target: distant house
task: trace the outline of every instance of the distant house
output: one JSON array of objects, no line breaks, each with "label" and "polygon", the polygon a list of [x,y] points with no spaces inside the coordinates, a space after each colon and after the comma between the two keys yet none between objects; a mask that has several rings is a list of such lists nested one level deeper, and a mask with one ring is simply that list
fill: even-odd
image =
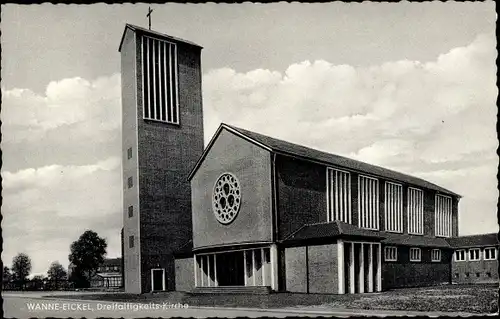
[{"label": "distant house", "polygon": [[122,258],[113,258],[111,259],[105,259],[102,265],[99,266],[96,274],[91,280],[91,288],[118,288],[122,287],[122,270]]}]

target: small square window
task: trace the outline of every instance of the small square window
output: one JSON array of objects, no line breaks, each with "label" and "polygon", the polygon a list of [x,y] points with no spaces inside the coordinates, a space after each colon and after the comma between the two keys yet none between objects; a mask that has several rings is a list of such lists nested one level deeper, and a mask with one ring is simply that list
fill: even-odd
[{"label": "small square window", "polygon": [[492,273],[488,272],[486,274],[487,277],[491,278],[491,274]]},{"label": "small square window", "polygon": [[128,188],[132,188],[133,186],[133,181],[132,177],[128,177]]},{"label": "small square window", "polygon": [[134,236],[129,236],[129,248],[133,248],[134,246]]},{"label": "small square window", "polygon": [[466,272],[465,275],[466,278],[468,278],[470,274],[469,272]]},{"label": "small square window", "polygon": [[459,250],[455,251],[455,261],[465,261],[466,259],[465,250]]},{"label": "small square window", "polygon": [[494,247],[489,247],[484,249],[484,260],[495,260],[496,258],[496,248]]},{"label": "small square window", "polygon": [[129,218],[133,217],[133,206],[129,206],[128,209],[128,216]]},{"label": "small square window", "polygon": [[413,262],[421,261],[421,249],[419,248],[410,248],[410,261],[415,261]]},{"label": "small square window", "polygon": [[385,261],[397,261],[397,247],[385,247],[384,252],[385,257]]},{"label": "small square window", "polygon": [[459,278],[459,273],[455,273],[455,278]]},{"label": "small square window", "polygon": [[441,260],[441,253],[440,249],[432,249],[431,252],[431,261],[434,262],[440,262]]},{"label": "small square window", "polygon": [[127,153],[127,158],[130,159],[132,158],[132,148],[128,148]]},{"label": "small square window", "polygon": [[476,248],[472,249],[469,249],[469,260],[472,261],[476,261],[480,260],[480,249]]},{"label": "small square window", "polygon": [[480,277],[480,273],[478,271],[476,274],[476,277]]}]

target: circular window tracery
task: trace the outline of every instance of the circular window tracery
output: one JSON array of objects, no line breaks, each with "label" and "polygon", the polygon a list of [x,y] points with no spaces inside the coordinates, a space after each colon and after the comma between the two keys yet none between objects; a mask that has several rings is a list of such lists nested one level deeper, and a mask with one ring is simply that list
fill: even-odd
[{"label": "circular window tracery", "polygon": [[241,191],[240,184],[236,176],[230,173],[223,173],[214,184],[212,201],[213,211],[217,220],[223,224],[229,224],[235,219],[239,211],[241,204]]}]

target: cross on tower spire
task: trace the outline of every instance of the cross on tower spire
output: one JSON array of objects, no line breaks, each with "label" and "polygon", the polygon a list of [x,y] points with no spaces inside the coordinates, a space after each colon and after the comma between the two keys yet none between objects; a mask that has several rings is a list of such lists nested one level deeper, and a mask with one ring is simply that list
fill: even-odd
[{"label": "cross on tower spire", "polygon": [[149,7],[148,10],[147,16],[149,20],[149,30],[151,30],[151,13],[154,11],[150,8],[152,7]]}]

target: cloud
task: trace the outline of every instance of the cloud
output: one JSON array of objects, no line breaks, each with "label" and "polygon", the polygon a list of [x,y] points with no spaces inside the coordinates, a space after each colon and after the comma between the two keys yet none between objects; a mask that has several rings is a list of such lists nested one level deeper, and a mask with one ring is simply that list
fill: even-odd
[{"label": "cloud", "polygon": [[[461,216],[481,216],[483,223],[461,223],[462,233],[496,230],[496,203],[498,196],[496,185],[480,182],[496,175],[498,159],[495,153],[498,145],[496,130],[496,99],[498,92],[496,85],[496,38],[493,33],[479,35],[469,45],[453,49],[430,62],[402,60],[366,67],[333,64],[323,60],[301,62],[289,66],[284,73],[268,70],[239,73],[229,69],[209,71],[204,77],[205,139],[208,140],[221,122],[225,122],[297,143],[391,168],[437,181],[443,186],[463,193]],[[479,199],[474,195],[468,196],[470,183],[465,176],[455,173],[484,165],[488,173],[475,180],[484,195]],[[436,171],[450,177],[442,179]]]},{"label": "cloud", "polygon": [[17,253],[24,251],[33,259],[33,273],[44,273],[52,261],[58,260],[66,267],[68,263],[69,245],[87,229],[91,229],[108,240],[108,254],[115,256],[120,255],[121,201],[121,174],[119,157],[113,157],[91,165],[75,166],[52,165],[33,169],[26,169],[15,172],[6,171],[2,173],[2,181],[4,201],[2,206],[3,220],[2,224],[4,243],[3,260],[9,263]]},{"label": "cloud", "polygon": [[79,78],[64,79],[60,81],[55,81],[48,84],[45,95],[39,95],[28,89],[22,89],[2,90],[2,131],[3,135],[2,146],[4,152],[3,161],[4,169],[11,170],[50,165],[54,163],[65,164],[85,164],[98,161],[109,156],[120,154],[120,142],[121,108],[120,74],[116,74],[109,77],[103,77],[90,81]]},{"label": "cloud", "polygon": [[44,273],[52,261],[58,260],[67,267],[70,244],[87,229],[93,229],[108,240],[108,254],[117,257],[120,253],[120,230],[122,222],[121,208],[120,133],[121,118],[120,97],[120,74],[90,80],[79,78],[65,79],[49,83],[44,96],[27,89],[2,90],[2,147],[3,153],[2,182],[3,189],[2,224],[4,243],[3,260],[9,265],[13,256],[22,251],[27,252],[33,259],[33,273]]}]

